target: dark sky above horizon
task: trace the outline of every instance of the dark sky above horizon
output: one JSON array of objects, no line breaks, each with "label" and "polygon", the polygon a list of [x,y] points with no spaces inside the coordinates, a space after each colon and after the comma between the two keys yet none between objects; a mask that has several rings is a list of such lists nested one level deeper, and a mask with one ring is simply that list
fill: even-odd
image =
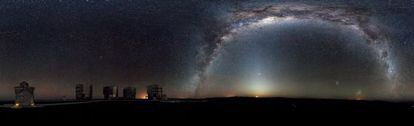
[{"label": "dark sky above horizon", "polygon": [[[347,99],[414,99],[414,40],[413,11],[414,3],[408,2],[389,3],[388,0],[369,0],[359,1],[336,0],[327,2],[322,0],[267,1],[179,0],[29,0],[0,0],[0,99],[14,99],[13,87],[18,85],[23,80],[36,88],[36,97],[42,99],[67,97],[74,98],[74,86],[79,83],[95,85],[95,96],[101,97],[102,86],[117,85],[121,87],[133,86],[138,88],[138,97],[144,96],[145,86],[152,84],[162,85],[170,97],[194,97],[194,83],[202,83],[197,92],[203,97],[238,96],[334,98]],[[338,16],[333,13],[321,11],[307,6],[330,7],[342,14],[343,8],[358,16],[359,10],[366,10],[370,21],[362,26],[341,25],[331,19],[351,17],[355,15]],[[387,36],[377,40],[390,40],[385,47],[381,45],[369,45],[370,41],[361,34],[361,29],[368,28],[367,34],[374,36]],[[273,6],[273,9],[283,8],[286,4],[292,5],[293,12],[287,11],[285,15],[273,19],[274,10],[261,10],[263,6]],[[309,9],[310,16],[303,20],[295,11],[294,7]],[[315,20],[313,13],[331,14],[327,21]],[[386,55],[385,61],[378,60],[376,50],[385,51],[379,57]],[[231,33],[232,40],[216,41]],[[193,82],[194,76],[201,76],[206,80]],[[241,12],[243,19],[235,19],[234,15]],[[389,68],[395,68],[391,73]]]}]

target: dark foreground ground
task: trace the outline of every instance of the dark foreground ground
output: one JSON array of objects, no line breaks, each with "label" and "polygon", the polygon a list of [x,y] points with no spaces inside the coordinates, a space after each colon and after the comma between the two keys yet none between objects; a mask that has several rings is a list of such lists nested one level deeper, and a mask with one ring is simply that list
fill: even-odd
[{"label": "dark foreground ground", "polygon": [[327,117],[331,118],[347,116],[354,117],[374,116],[383,117],[407,115],[414,118],[414,104],[409,102],[402,102],[364,101],[342,100],[297,99],[275,98],[213,98],[211,99],[194,100],[184,99],[171,100],[162,102],[152,102],[143,100],[127,101],[93,101],[84,103],[68,104],[43,103],[48,105],[41,107],[20,109],[0,108],[0,115],[2,119],[9,118],[7,119],[25,118],[51,120],[78,120],[97,119],[101,120],[108,119],[163,119],[167,120],[172,119],[177,119],[182,120],[194,118],[202,119],[227,118],[249,118],[258,119],[266,117],[298,117]]}]

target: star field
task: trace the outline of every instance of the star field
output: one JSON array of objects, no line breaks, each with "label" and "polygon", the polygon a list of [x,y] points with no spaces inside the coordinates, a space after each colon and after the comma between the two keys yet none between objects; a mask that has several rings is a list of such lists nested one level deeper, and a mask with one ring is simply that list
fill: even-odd
[{"label": "star field", "polygon": [[33,0],[0,1],[0,99],[14,99],[13,87],[23,80],[36,87],[36,97],[42,99],[59,99],[63,97],[73,98],[74,94],[74,86],[79,83],[95,85],[95,96],[101,96],[102,86],[113,85],[137,87],[139,96],[145,92],[145,86],[152,84],[162,85],[170,97],[207,97],[248,96],[271,97],[303,97],[320,98],[405,100],[414,98],[414,86],[412,82],[414,77],[413,42],[412,16],[414,3],[391,3],[387,0],[347,1],[343,0],[325,1],[316,0],[272,1],[239,1],[157,0],[123,1],[107,0],[103,1],[91,0],[82,1],[60,0],[37,1]]}]

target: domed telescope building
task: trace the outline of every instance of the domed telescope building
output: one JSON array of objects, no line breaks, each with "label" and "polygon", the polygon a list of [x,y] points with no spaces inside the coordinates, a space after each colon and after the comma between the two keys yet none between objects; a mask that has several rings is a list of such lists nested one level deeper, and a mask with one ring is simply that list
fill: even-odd
[{"label": "domed telescope building", "polygon": [[15,103],[14,107],[16,108],[33,107],[35,106],[34,101],[34,87],[30,87],[28,83],[24,81],[20,83],[20,85],[15,87],[15,92],[16,96]]}]

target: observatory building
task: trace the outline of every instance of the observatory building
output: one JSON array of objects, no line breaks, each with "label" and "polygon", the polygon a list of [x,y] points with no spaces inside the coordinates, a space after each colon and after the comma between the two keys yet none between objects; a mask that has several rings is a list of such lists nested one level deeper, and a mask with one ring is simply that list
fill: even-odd
[{"label": "observatory building", "polygon": [[107,86],[103,88],[104,99],[108,100],[111,99],[117,99],[118,97],[118,87],[116,86]]},{"label": "observatory building", "polygon": [[18,108],[27,107],[33,107],[35,106],[34,101],[34,87],[29,87],[29,84],[26,82],[24,81],[20,83],[20,85],[15,87],[15,90],[16,98],[14,107]]},{"label": "observatory building", "polygon": [[123,89],[123,95],[124,99],[126,99],[131,100],[136,99],[136,88],[132,87],[127,87]]},{"label": "observatory building", "polygon": [[155,101],[166,100],[167,98],[167,97],[164,93],[163,95],[163,91],[162,87],[161,87],[158,85],[149,85],[151,86],[147,86],[148,101],[149,100]]},{"label": "observatory building", "polygon": [[[86,93],[84,90],[84,85],[82,84],[77,84],[75,90],[75,94],[76,100],[92,100],[93,98],[93,86],[91,85],[89,85],[89,89]],[[89,95],[86,95],[87,94]]]}]

